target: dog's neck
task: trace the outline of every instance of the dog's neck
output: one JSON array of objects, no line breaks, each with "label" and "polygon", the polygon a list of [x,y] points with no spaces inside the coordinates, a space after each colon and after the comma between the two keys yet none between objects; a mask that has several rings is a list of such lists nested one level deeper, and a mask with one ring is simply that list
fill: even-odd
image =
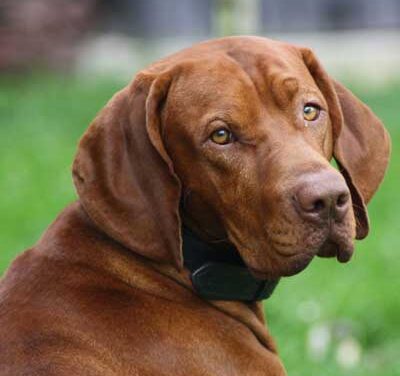
[{"label": "dog's neck", "polygon": [[227,245],[217,246],[204,241],[186,227],[184,226],[182,231],[183,243],[183,254],[185,267],[190,271],[192,284],[196,292],[205,299],[212,300],[247,301],[249,302],[263,300],[271,296],[279,280],[260,280],[256,278],[251,274],[233,245]]}]

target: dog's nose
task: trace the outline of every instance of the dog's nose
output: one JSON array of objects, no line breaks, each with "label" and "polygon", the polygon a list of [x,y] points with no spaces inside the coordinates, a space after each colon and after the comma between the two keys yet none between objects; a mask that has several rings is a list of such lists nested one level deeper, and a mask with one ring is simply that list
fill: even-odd
[{"label": "dog's nose", "polygon": [[307,220],[318,224],[326,222],[329,219],[333,219],[339,222],[344,218],[350,207],[350,193],[342,177],[338,174],[334,172],[322,172],[306,175],[300,184],[294,197],[296,206],[301,217]]}]

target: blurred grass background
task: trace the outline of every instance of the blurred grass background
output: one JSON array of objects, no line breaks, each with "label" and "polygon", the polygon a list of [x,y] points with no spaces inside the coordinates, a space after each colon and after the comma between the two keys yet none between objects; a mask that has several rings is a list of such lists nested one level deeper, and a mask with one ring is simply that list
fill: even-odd
[{"label": "blurred grass background", "polygon": [[[391,134],[393,145],[392,159],[388,174],[379,192],[370,205],[371,233],[367,239],[357,244],[355,256],[350,263],[343,265],[332,259],[317,259],[300,275],[283,280],[270,300],[265,303],[268,325],[278,344],[283,361],[290,375],[332,375],[395,376],[400,374],[400,287],[399,280],[400,260],[398,253],[400,242],[400,201],[398,196],[400,171],[399,126],[400,84],[393,84],[378,90],[366,92],[353,85],[352,89],[364,100],[385,123]],[[63,208],[76,198],[71,178],[70,169],[78,140],[90,122],[114,92],[123,86],[123,82],[110,79],[88,79],[46,74],[36,74],[27,76],[1,76],[0,81],[0,223],[1,229],[0,274],[4,272],[11,261],[17,254],[37,241],[41,234]],[[351,356],[361,360],[352,369]],[[350,361],[340,362],[340,356],[350,356]]]}]

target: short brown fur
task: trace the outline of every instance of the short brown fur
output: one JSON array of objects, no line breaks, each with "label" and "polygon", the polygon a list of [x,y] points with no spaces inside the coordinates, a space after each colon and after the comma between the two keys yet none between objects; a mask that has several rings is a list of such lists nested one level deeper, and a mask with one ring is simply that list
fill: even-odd
[{"label": "short brown fur", "polygon": [[[205,240],[233,243],[249,269],[257,276],[272,278],[294,274],[305,268],[315,255],[336,256],[344,262],[351,258],[354,237],[363,238],[368,234],[367,204],[383,179],[390,153],[390,140],[381,123],[370,110],[340,84],[330,78],[310,50],[258,37],[233,37],[202,43],[159,61],[137,75],[132,83],[115,95],[95,119],[80,142],[73,168],[74,181],[80,198],[62,212],[36,245],[15,260],[0,284],[0,376],[42,375],[183,375],[253,375],[278,376],[286,374],[265,325],[261,303],[205,301],[194,292],[182,258],[181,227],[183,222]],[[327,227],[310,225],[298,215],[289,198],[293,190],[306,175],[322,173],[347,184],[354,205],[340,222]],[[211,142],[208,135],[220,126],[231,128],[237,136],[236,142],[222,147]],[[306,127],[301,116],[303,106],[310,101],[317,101],[322,110],[319,122]],[[337,160],[341,174],[329,165],[332,157]]]}]

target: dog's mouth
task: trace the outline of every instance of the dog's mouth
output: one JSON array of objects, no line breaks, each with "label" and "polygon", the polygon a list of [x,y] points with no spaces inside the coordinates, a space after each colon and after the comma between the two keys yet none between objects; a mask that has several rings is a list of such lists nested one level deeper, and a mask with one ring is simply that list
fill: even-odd
[{"label": "dog's mouth", "polygon": [[284,256],[292,256],[304,253],[311,253],[320,257],[336,257],[339,262],[347,262],[351,259],[354,249],[353,236],[351,228],[348,224],[342,223],[344,224],[332,224],[324,228],[316,228],[309,232],[307,230],[300,241],[294,243],[285,249],[281,249],[276,246],[274,247],[278,253]]},{"label": "dog's mouth", "polygon": [[339,233],[333,232],[326,240],[319,249],[316,256],[323,257],[336,257],[339,262],[343,263],[348,262],[351,258],[353,254],[354,250],[354,245],[352,239],[346,234]]},{"label": "dog's mouth", "polygon": [[315,256],[322,257],[336,257],[339,262],[343,263],[347,262],[351,259],[354,249],[353,239],[349,230],[341,226],[336,228],[326,229],[314,237],[313,241],[307,241],[291,244],[287,243],[286,247],[282,248],[282,243],[276,244],[273,242],[269,244],[268,252],[260,252],[260,258],[262,257],[264,262],[258,262],[258,257],[246,257],[246,252],[240,252],[247,267],[254,276],[259,279],[273,279],[297,274],[304,270],[311,262]]}]

